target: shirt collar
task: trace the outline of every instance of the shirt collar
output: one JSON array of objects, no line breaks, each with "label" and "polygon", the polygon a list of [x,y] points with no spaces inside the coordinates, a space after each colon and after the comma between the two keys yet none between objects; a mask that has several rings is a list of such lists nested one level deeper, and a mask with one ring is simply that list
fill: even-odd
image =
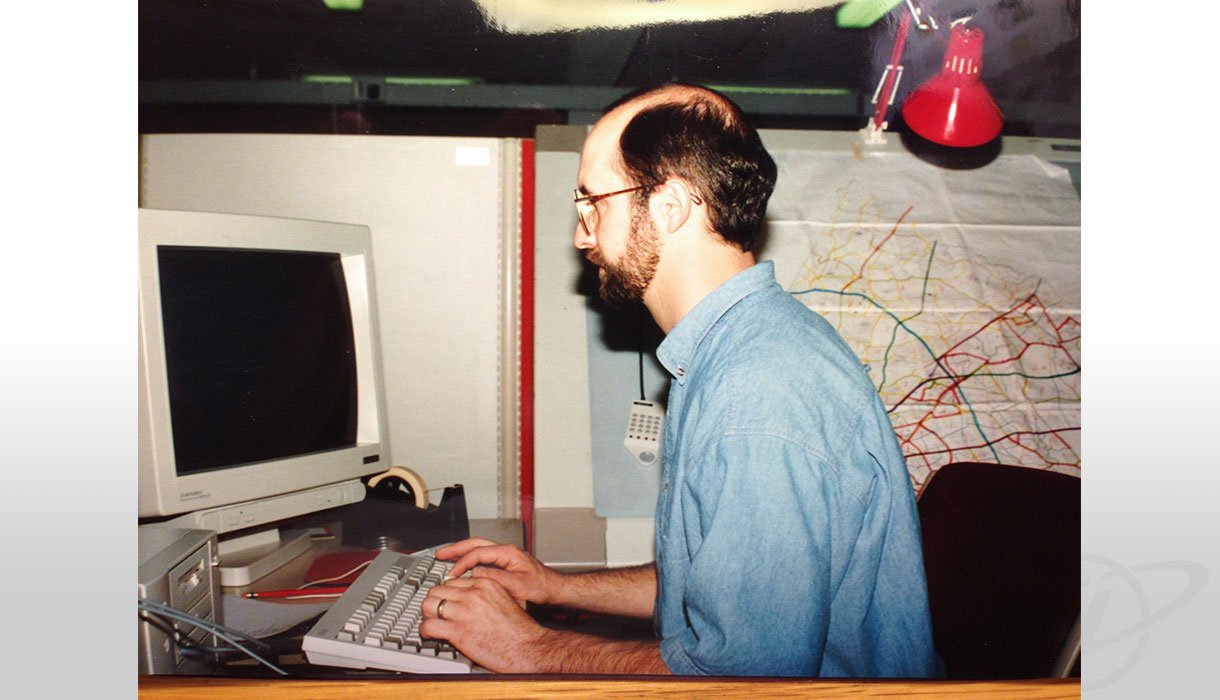
[{"label": "shirt collar", "polygon": [[679,383],[684,385],[697,349],[717,321],[732,307],[745,297],[770,285],[775,285],[774,268],[772,261],[765,261],[756,264],[738,273],[711,292],[678,322],[657,348],[657,357],[660,362]]}]

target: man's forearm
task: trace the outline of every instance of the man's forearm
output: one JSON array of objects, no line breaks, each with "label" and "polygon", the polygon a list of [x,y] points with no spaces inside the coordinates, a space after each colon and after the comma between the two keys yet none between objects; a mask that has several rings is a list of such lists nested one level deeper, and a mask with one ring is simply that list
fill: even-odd
[{"label": "man's forearm", "polygon": [[634,674],[671,674],[661,656],[659,641],[640,641],[612,640],[571,632],[548,630],[546,636],[532,649],[534,672],[545,673]]},{"label": "man's forearm", "polygon": [[653,617],[657,589],[656,568],[652,563],[644,565],[565,575],[563,587],[553,602],[560,605],[578,608],[589,611],[643,618]]}]

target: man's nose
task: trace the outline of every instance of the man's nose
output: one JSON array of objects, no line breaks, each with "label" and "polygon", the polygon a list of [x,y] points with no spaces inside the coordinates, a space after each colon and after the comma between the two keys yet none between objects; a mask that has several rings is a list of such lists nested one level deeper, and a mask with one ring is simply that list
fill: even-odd
[{"label": "man's nose", "polygon": [[596,240],[593,235],[587,231],[582,223],[578,220],[575,225],[573,237],[573,243],[576,248],[582,250],[586,250],[594,248],[596,244]]}]

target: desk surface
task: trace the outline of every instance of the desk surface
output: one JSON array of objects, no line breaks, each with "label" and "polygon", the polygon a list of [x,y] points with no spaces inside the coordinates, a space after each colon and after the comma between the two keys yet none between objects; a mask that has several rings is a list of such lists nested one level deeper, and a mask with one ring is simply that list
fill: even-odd
[{"label": "desk surface", "polygon": [[406,693],[459,700],[469,698],[483,700],[530,697],[596,697],[601,698],[672,697],[758,698],[829,697],[877,698],[895,696],[919,698],[969,698],[1001,695],[1007,700],[1026,699],[1081,698],[1080,679],[1011,681],[859,681],[657,678],[635,676],[618,678],[561,676],[552,678],[508,676],[437,680],[433,677],[384,680],[325,680],[245,679],[175,676],[141,676],[138,685],[138,697],[148,700],[223,699],[294,700],[301,697],[342,700],[358,697],[368,700],[400,698]]}]

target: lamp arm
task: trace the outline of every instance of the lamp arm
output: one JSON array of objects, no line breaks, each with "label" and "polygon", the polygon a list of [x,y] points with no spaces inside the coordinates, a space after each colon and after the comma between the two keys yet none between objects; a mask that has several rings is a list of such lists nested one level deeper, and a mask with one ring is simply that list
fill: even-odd
[{"label": "lamp arm", "polygon": [[935,19],[931,14],[925,13],[920,3],[916,0],[905,0],[907,6],[912,16],[916,19],[917,27],[921,30],[926,30],[930,29],[934,31],[940,29]]},{"label": "lamp arm", "polygon": [[878,131],[883,130],[886,126],[885,115],[895,96],[902,70],[900,63],[905,46],[911,20],[911,14],[903,13],[889,62],[887,66],[873,98],[876,104],[871,127]]}]

